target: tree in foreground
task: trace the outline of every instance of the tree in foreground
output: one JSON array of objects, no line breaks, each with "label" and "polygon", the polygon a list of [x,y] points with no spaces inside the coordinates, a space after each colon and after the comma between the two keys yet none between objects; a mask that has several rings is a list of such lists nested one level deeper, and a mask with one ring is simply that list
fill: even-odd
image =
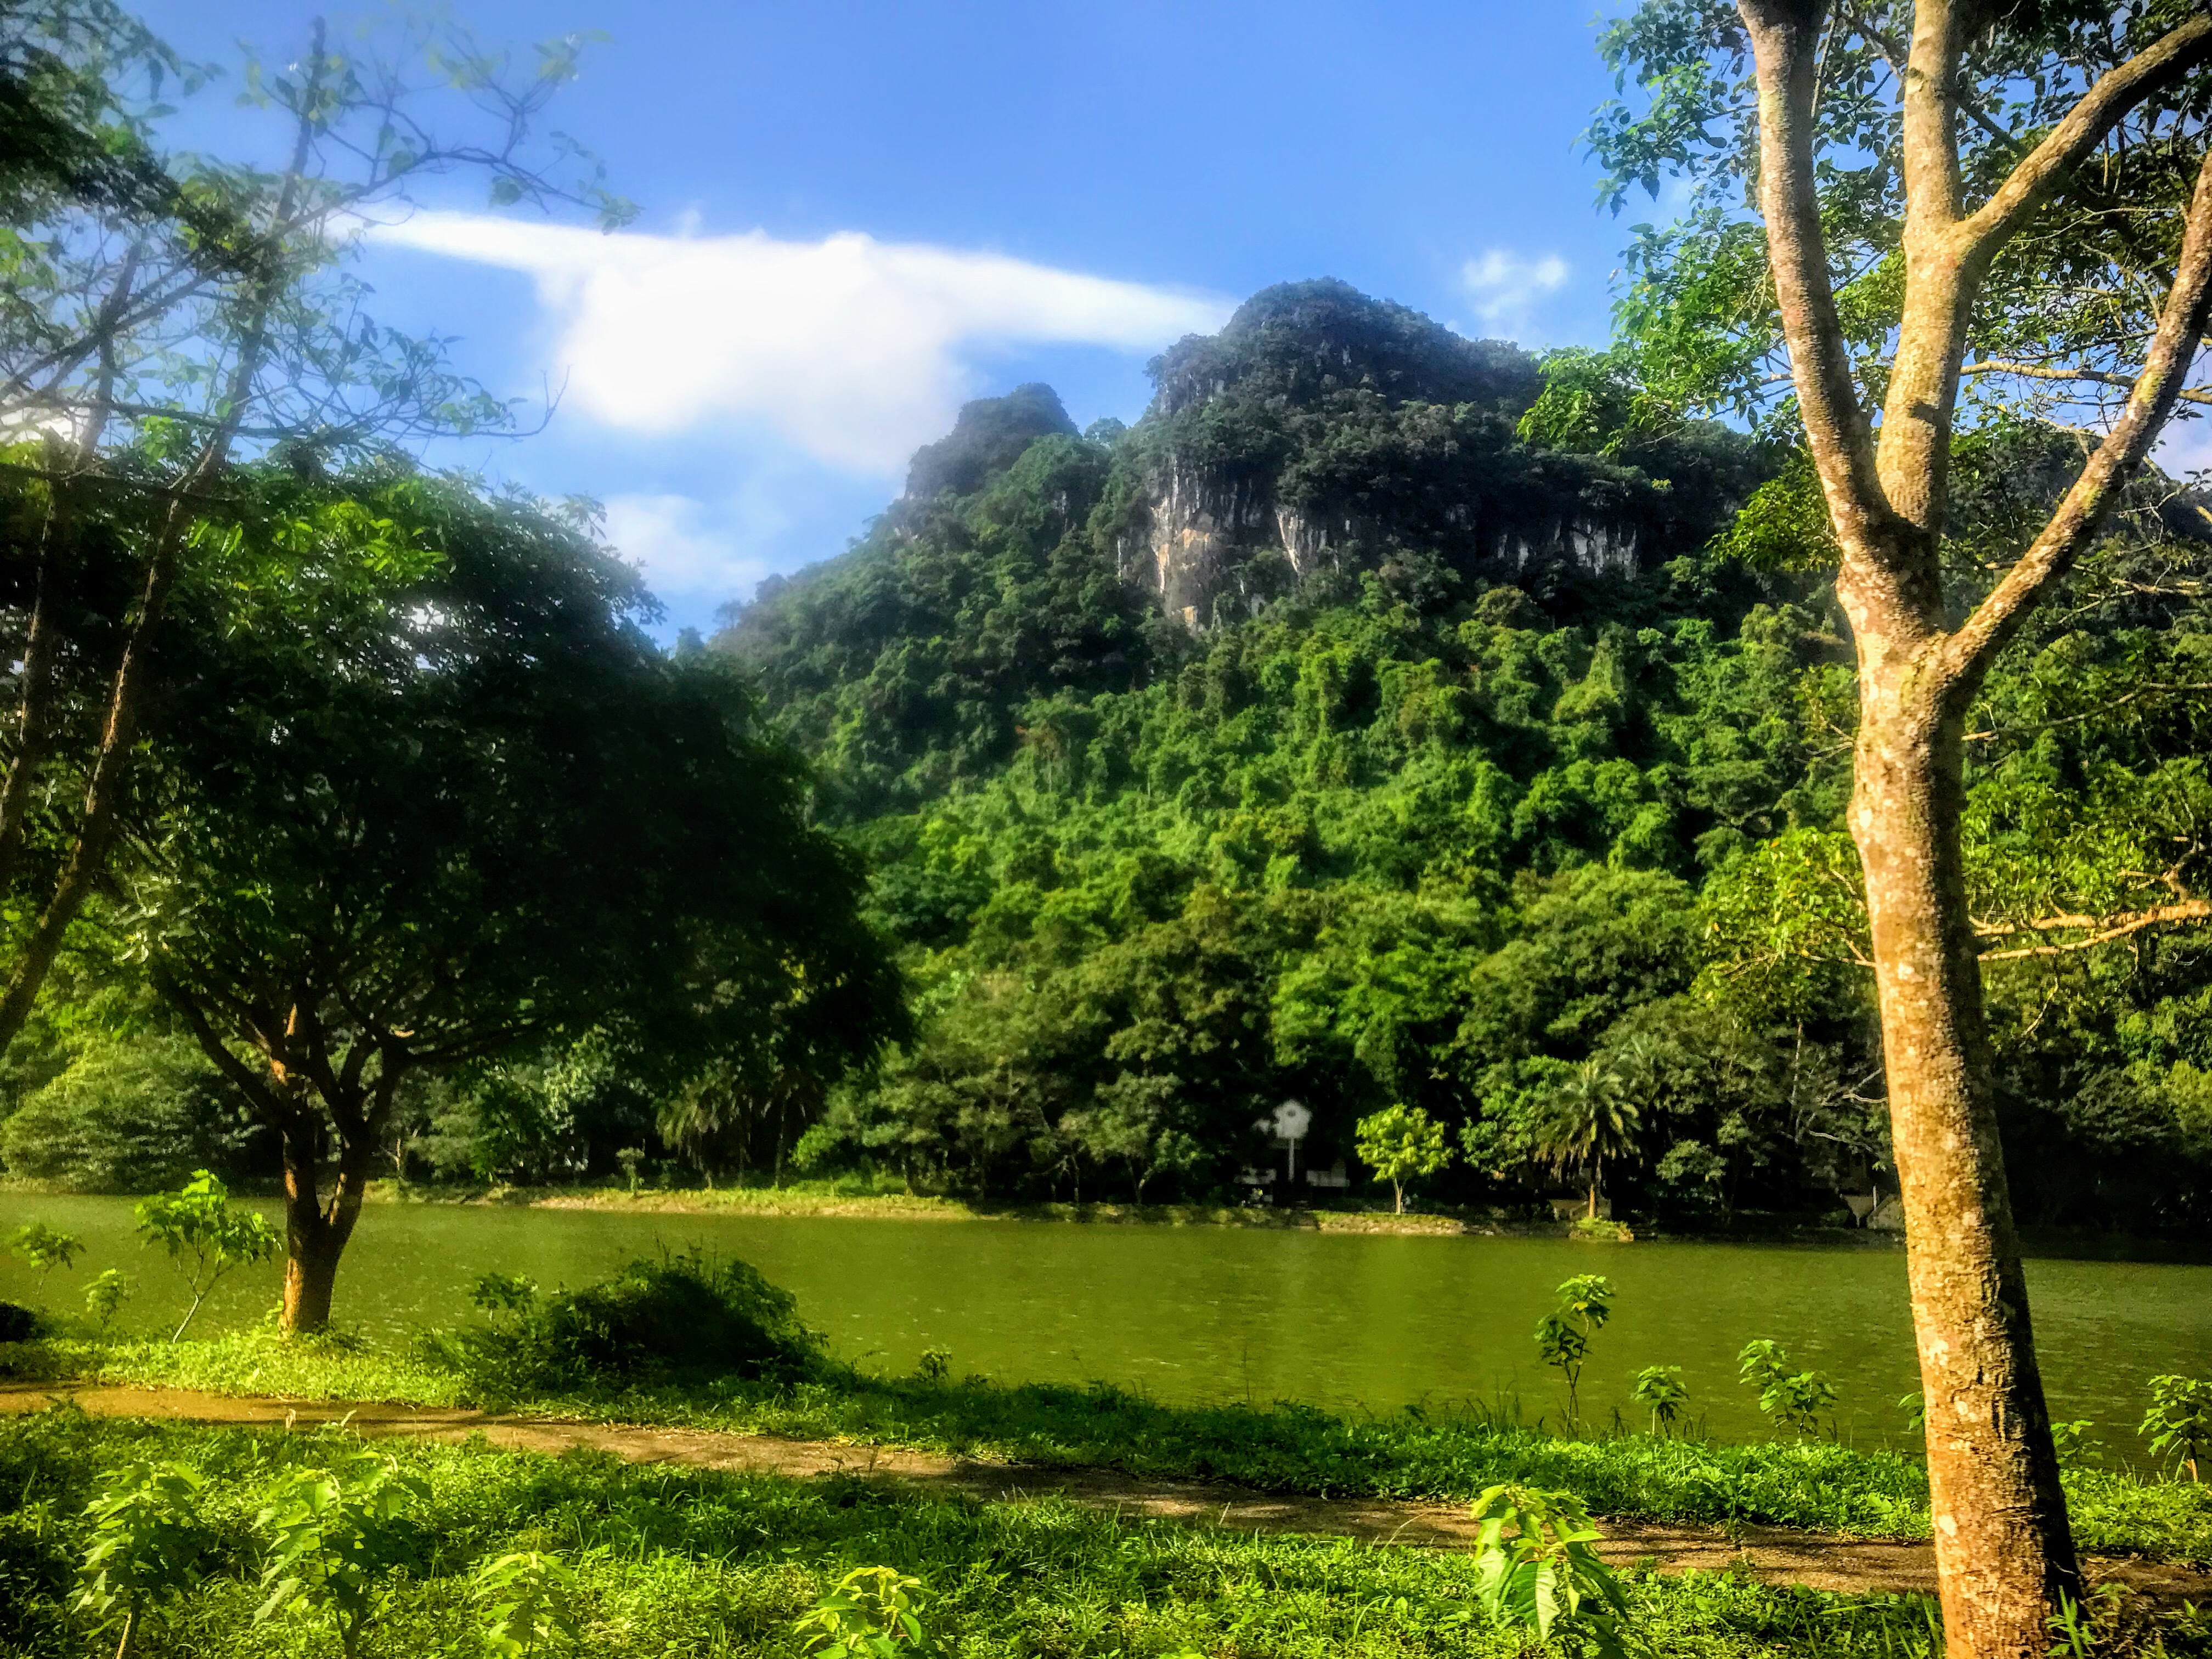
[{"label": "tree in foreground", "polygon": [[136,1227],[144,1245],[162,1247],[185,1280],[190,1301],[170,1340],[179,1341],[216,1285],[238,1267],[264,1260],[276,1252],[276,1231],[260,1212],[232,1203],[226,1186],[209,1170],[198,1170],[177,1192],[151,1194],[135,1206]]},{"label": "tree in foreground", "polygon": [[635,574],[574,522],[395,469],[318,485],[272,468],[231,529],[236,590],[260,596],[252,628],[191,668],[169,721],[157,831],[134,854],[119,927],[209,1056],[281,1140],[286,1192],[285,1328],[313,1332],[328,1322],[337,1271],[405,1081],[600,1033],[641,1077],[667,1087],[720,1055],[749,1068],[836,1075],[872,1053],[899,1018],[898,981],[858,913],[864,878],[852,858],[808,824],[806,778],[795,756],[759,733],[744,688],[710,659],[668,659],[637,626],[650,604]]},{"label": "tree in foreground", "polygon": [[[1644,109],[1603,111],[1591,135],[1614,194],[1675,171],[1696,180],[1692,217],[1676,232],[1641,234],[1622,319],[1640,347],[1646,403],[1727,404],[1802,439],[1857,658],[1859,707],[1850,825],[1862,865],[1926,1408],[1935,1538],[1949,1651],[1957,1656],[2042,1655],[2050,1617],[2081,1589],[2041,1386],[1997,1130],[1977,929],[1967,907],[1960,833],[1967,721],[1994,660],[2097,536],[2179,401],[2212,402],[2212,392],[2187,386],[2212,295],[2212,165],[2203,129],[2212,18],[2179,0],[2018,4],[1949,0],[1833,6],[1808,0],[1646,0],[1606,39],[1613,65],[1650,94]],[[2000,429],[2031,420],[2076,431],[2081,463],[2047,515],[2002,550],[1946,542],[1954,452],[1963,426]],[[2133,915],[2050,917],[2029,948],[2057,950],[2209,914],[2180,866],[2142,875],[2148,898]]]},{"label": "tree in foreground", "polygon": [[270,116],[265,151],[213,157],[173,143],[163,130],[215,75],[179,58],[112,0],[0,0],[0,576],[1,687],[9,701],[0,730],[0,881],[15,921],[0,936],[0,1052],[25,1024],[74,921],[100,888],[123,839],[149,720],[178,662],[163,647],[179,590],[218,544],[204,508],[227,494],[237,459],[282,450],[307,465],[429,438],[512,426],[511,410],[453,372],[440,339],[407,337],[373,320],[369,290],[346,272],[362,222],[404,212],[425,179],[468,173],[487,179],[492,203],[586,207],[612,225],[630,210],[599,186],[595,162],[541,125],[547,100],[577,69],[576,41],[547,41],[520,65],[445,23],[405,24],[339,46],[319,20],[289,64],[246,63],[241,100]]}]

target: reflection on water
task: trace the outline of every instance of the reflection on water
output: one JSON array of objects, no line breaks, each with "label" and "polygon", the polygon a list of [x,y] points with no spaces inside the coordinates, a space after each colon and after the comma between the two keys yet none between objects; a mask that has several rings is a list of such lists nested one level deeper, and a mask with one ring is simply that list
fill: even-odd
[{"label": "reflection on water", "polygon": [[[1617,1314],[1595,1343],[1582,1393],[1589,1414],[1634,1413],[1626,1387],[1641,1365],[1679,1363],[1715,1434],[1747,1435],[1758,1422],[1735,1377],[1734,1354],[1749,1337],[1771,1336],[1840,1382],[1843,1432],[1870,1442],[1899,1429],[1899,1397],[1917,1389],[1901,1253],[1877,1243],[1811,1247],[1672,1242],[1607,1248],[1550,1239],[1382,1236],[986,1221],[735,1218],[421,1206],[369,1208],[340,1273],[340,1319],[373,1336],[466,1316],[465,1286],[483,1271],[526,1272],[547,1285],[584,1282],[643,1252],[694,1244],[743,1255],[800,1297],[804,1313],[845,1356],[879,1370],[907,1370],[927,1347],[950,1350],[954,1370],[1007,1380],[1112,1381],[1175,1401],[1291,1399],[1349,1409],[1516,1398],[1527,1416],[1557,1413],[1555,1380],[1534,1363],[1530,1334],[1558,1281],[1578,1271],[1607,1273],[1620,1290]],[[2212,1266],[2166,1262],[2039,1258],[2028,1268],[2039,1344],[2056,1413],[2094,1419],[2113,1445],[2130,1444],[2148,1375],[2212,1370]],[[35,1215],[86,1237],[88,1253],[73,1274],[55,1276],[52,1302],[71,1306],[87,1276],[112,1264],[138,1273],[143,1288],[124,1322],[151,1332],[181,1308],[167,1264],[131,1241],[128,1200],[0,1196],[0,1231]],[[243,1271],[222,1286],[202,1319],[242,1323],[274,1303],[274,1266]],[[33,1275],[12,1258],[0,1267],[0,1297],[30,1300]]]}]

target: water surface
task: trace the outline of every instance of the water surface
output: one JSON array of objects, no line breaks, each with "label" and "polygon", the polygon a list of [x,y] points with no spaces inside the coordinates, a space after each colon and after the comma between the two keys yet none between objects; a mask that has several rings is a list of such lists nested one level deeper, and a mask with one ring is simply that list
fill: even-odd
[{"label": "water surface", "polygon": [[[379,1338],[467,1317],[465,1287],[483,1271],[525,1272],[548,1285],[583,1283],[641,1254],[693,1244],[742,1255],[800,1297],[803,1313],[847,1357],[878,1370],[908,1370],[926,1348],[949,1350],[954,1370],[1006,1380],[1112,1381],[1170,1401],[1294,1400],[1350,1410],[1517,1399],[1525,1417],[1559,1413],[1557,1379],[1535,1362],[1529,1334],[1560,1279],[1602,1271],[1620,1289],[1617,1315],[1594,1343],[1583,1388],[1586,1413],[1633,1413],[1626,1389],[1641,1365],[1679,1364],[1713,1433],[1753,1434],[1759,1420],[1735,1377],[1734,1354],[1748,1338],[1769,1335],[1838,1380],[1843,1432],[1863,1443],[1897,1433],[1899,1397],[1917,1389],[1901,1252],[1884,1240],[1809,1246],[1675,1242],[1600,1247],[1553,1239],[1399,1236],[1022,1222],[702,1216],[429,1206],[371,1206],[341,1267],[337,1301],[341,1322]],[[2094,1421],[2110,1444],[2131,1445],[2148,1375],[2212,1372],[2212,1267],[2189,1263],[2039,1259],[2028,1264],[2039,1346],[2055,1412]],[[183,1306],[172,1269],[131,1237],[129,1200],[0,1194],[0,1232],[34,1216],[85,1237],[88,1251],[72,1274],[56,1275],[44,1299],[72,1306],[88,1275],[112,1264],[139,1275],[141,1291],[122,1323],[156,1331]],[[251,1322],[274,1304],[278,1273],[270,1266],[242,1270],[222,1285],[202,1317],[213,1324]],[[0,1265],[0,1297],[37,1300],[33,1274],[11,1257]]]}]

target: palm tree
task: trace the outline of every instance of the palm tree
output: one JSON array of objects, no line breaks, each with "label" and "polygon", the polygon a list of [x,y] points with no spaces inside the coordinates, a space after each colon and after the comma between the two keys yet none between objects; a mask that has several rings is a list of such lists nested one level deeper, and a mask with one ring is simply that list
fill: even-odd
[{"label": "palm tree", "polygon": [[1545,1101],[1535,1127],[1536,1152],[1559,1173],[1572,1166],[1584,1171],[1589,1181],[1587,1217],[1596,1218],[1604,1164],[1634,1155],[1641,1115],[1620,1073],[1602,1059],[1594,1058],[1583,1062]]}]

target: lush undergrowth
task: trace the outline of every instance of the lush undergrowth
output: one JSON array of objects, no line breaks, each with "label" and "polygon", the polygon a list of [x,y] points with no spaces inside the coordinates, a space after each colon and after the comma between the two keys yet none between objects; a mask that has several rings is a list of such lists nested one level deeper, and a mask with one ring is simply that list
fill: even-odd
[{"label": "lush undergrowth", "polygon": [[[971,1659],[1160,1659],[1191,1654],[1293,1659],[1470,1659],[1526,1652],[1520,1636],[1492,1630],[1478,1606],[1475,1559],[1459,1554],[1134,1522],[1057,1501],[977,1504],[848,1480],[805,1482],[621,1464],[604,1455],[541,1456],[410,1444],[376,1447],[423,1486],[398,1565],[374,1585],[376,1611],[362,1645],[362,1655],[477,1656],[491,1599],[477,1588],[482,1566],[516,1551],[553,1552],[575,1575],[562,1598],[578,1630],[534,1649],[544,1659],[584,1653],[616,1658],[799,1654],[791,1623],[854,1565],[888,1565],[924,1581],[923,1619],[938,1650]],[[342,1466],[361,1445],[343,1433],[273,1435],[94,1421],[64,1410],[0,1425],[0,1485],[12,1502],[0,1519],[0,1653],[73,1657],[100,1643],[65,1604],[88,1538],[82,1512],[103,1472],[143,1460],[183,1462],[204,1477],[190,1589],[145,1624],[139,1654],[219,1659],[336,1653],[333,1636],[308,1621],[257,1622],[264,1543],[255,1517],[289,1474]],[[1841,1596],[1704,1574],[1666,1578],[1632,1572],[1632,1631],[1648,1651],[1690,1659],[1734,1659],[1781,1651],[1810,1659],[1920,1659],[1930,1648],[1923,1605],[1884,1595]],[[2203,1634],[2185,1620],[2164,1637],[2173,1655],[2204,1652]]]},{"label": "lush undergrowth", "polygon": [[[46,1341],[0,1348],[0,1366],[19,1376],[78,1376],[301,1398],[392,1400],[439,1407],[477,1403],[630,1421],[849,1439],[1037,1464],[1109,1467],[1141,1476],[1222,1480],[1284,1492],[1462,1499],[1509,1479],[1575,1491],[1598,1513],[1622,1517],[1781,1526],[1866,1536],[1917,1538],[1928,1534],[1927,1490],[1920,1465],[1900,1454],[1797,1438],[1736,1445],[1621,1432],[1567,1438],[1472,1408],[1346,1417],[1296,1405],[1167,1406],[1117,1389],[875,1376],[838,1370],[795,1386],[728,1379],[684,1388],[623,1388],[504,1400],[428,1359],[340,1341],[284,1341],[264,1331],[179,1344]],[[2075,1534],[2086,1551],[2212,1562],[2212,1487],[2140,1480],[2129,1473],[2077,1463],[2067,1474]]]}]

